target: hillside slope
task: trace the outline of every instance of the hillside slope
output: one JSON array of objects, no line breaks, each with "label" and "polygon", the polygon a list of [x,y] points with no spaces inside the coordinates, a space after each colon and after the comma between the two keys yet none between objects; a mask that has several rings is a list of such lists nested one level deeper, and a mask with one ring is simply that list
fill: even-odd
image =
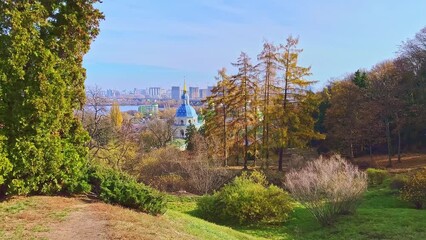
[{"label": "hillside slope", "polygon": [[0,239],[93,239],[212,239],[260,239],[228,228],[216,225],[176,211],[170,210],[163,216],[156,217],[115,206],[89,200],[84,198],[71,198],[57,197],[35,196],[36,197],[16,198],[0,203]]}]

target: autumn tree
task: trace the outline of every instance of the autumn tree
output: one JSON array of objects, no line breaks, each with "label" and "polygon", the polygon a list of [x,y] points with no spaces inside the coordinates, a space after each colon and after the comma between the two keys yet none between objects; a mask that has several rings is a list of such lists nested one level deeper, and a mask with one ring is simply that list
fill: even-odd
[{"label": "autumn tree", "polygon": [[84,82],[86,77],[85,70],[82,65],[83,57],[88,51],[93,40],[99,34],[99,21],[104,17],[95,7],[97,0],[24,1],[0,0],[0,83],[1,89],[0,94],[0,135],[4,136],[4,150],[13,166],[12,172],[7,176],[4,184],[9,187],[5,190],[9,194],[75,192],[86,188],[85,173],[88,135],[83,129],[80,122],[74,115],[74,111],[83,107],[85,102]]},{"label": "autumn tree", "polygon": [[262,156],[265,160],[265,165],[268,166],[269,164],[270,150],[270,133],[269,131],[271,127],[272,110],[273,106],[272,101],[273,94],[276,89],[277,83],[276,74],[277,76],[277,50],[275,46],[271,43],[265,42],[263,46],[262,52],[258,55],[259,65],[260,70],[263,84],[262,109],[262,117],[263,115],[262,124]]},{"label": "autumn tree", "polygon": [[211,91],[211,96],[208,97],[206,101],[208,107],[205,111],[205,126],[206,134],[210,136],[221,140],[222,145],[223,161],[224,166],[228,166],[228,150],[231,143],[229,138],[228,127],[229,109],[230,111],[229,102],[229,98],[231,89],[236,89],[231,86],[230,76],[227,75],[225,67],[218,71],[217,84]]},{"label": "autumn tree", "polygon": [[243,153],[244,163],[244,169],[247,169],[248,160],[249,144],[249,130],[253,122],[254,116],[256,113],[256,108],[251,105],[251,103],[256,92],[256,83],[257,85],[256,71],[255,67],[252,65],[251,60],[246,53],[242,52],[239,57],[236,63],[231,64],[238,69],[238,73],[232,76],[231,80],[230,80],[234,87],[238,88],[238,91],[230,91],[234,94],[230,96],[230,106],[232,110],[235,114],[233,121],[234,126],[241,125],[243,130],[244,148]]},{"label": "autumn tree", "polygon": [[278,57],[279,68],[282,70],[282,94],[279,95],[278,101],[281,102],[281,111],[276,115],[280,118],[278,122],[278,139],[279,145],[278,147],[279,151],[278,170],[283,171],[283,155],[285,148],[291,145],[289,133],[290,134],[296,133],[290,131],[296,122],[294,121],[297,117],[292,110],[296,109],[298,103],[302,101],[306,95],[307,88],[315,82],[313,81],[307,80],[306,77],[311,76],[310,67],[302,67],[298,65],[299,54],[304,50],[297,48],[299,40],[290,36],[286,39],[286,44],[280,46],[280,51]]},{"label": "autumn tree", "polygon": [[369,75],[371,85],[370,90],[371,97],[379,106],[378,112],[381,119],[385,125],[385,131],[388,153],[388,166],[391,167],[392,165],[391,157],[393,153],[392,146],[392,131],[391,133],[392,124],[395,124],[401,117],[404,110],[404,103],[400,94],[399,83],[399,79],[394,62],[392,61],[386,61],[374,66]]},{"label": "autumn tree", "polygon": [[118,102],[114,102],[112,106],[111,105],[110,114],[110,118],[112,123],[115,128],[119,129],[122,125],[123,121],[123,117],[119,106]]}]

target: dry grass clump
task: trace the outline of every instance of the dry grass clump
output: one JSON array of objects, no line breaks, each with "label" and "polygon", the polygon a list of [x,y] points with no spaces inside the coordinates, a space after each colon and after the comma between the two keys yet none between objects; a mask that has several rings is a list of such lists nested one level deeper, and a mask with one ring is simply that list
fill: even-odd
[{"label": "dry grass clump", "polygon": [[327,159],[321,157],[311,162],[307,163],[305,167],[300,170],[293,170],[285,177],[285,185],[292,194],[294,198],[301,202],[315,217],[318,221],[324,225],[329,225],[333,223],[337,215],[354,213],[356,208],[359,204],[362,196],[366,190],[368,184],[367,179],[367,175],[355,166],[348,162],[338,155],[334,155]]}]

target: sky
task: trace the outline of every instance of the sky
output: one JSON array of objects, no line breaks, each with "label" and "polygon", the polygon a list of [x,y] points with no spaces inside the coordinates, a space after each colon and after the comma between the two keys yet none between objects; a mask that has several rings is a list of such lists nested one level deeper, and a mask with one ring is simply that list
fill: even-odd
[{"label": "sky", "polygon": [[300,54],[300,66],[312,66],[312,75],[309,79],[319,81],[313,88],[319,90],[331,80],[339,78],[358,69],[368,69],[380,62],[395,57],[403,41],[413,37],[421,28],[426,27],[426,0],[246,0],[105,0],[98,6],[106,18],[101,24],[101,33],[93,43],[89,52],[84,58],[84,66],[87,70],[86,86],[99,86],[105,89],[144,89],[150,87],[160,87],[168,89],[172,86],[182,85],[185,78],[188,85],[204,88],[216,83],[217,70],[225,66],[231,74],[236,71],[231,65],[238,57],[242,51],[247,53],[254,62],[261,51],[264,40],[277,44],[285,43],[285,39],[290,35],[300,38],[299,47],[305,50]]}]

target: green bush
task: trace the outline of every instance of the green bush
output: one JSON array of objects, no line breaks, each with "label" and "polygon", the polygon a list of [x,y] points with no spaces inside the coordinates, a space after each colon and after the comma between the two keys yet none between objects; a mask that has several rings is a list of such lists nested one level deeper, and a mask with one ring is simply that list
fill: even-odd
[{"label": "green bush", "polygon": [[9,173],[12,169],[12,166],[10,162],[4,149],[3,143],[4,139],[0,136],[0,198],[4,196],[6,190],[4,185]]},{"label": "green bush", "polygon": [[370,186],[377,186],[382,184],[386,178],[388,174],[389,173],[385,170],[378,169],[372,168],[368,168],[366,171],[368,178],[368,182]]},{"label": "green bush", "polygon": [[397,176],[392,177],[390,184],[390,188],[395,191],[401,191],[406,185],[408,181],[408,177],[407,176],[402,174],[395,175]]},{"label": "green bush", "polygon": [[403,199],[410,202],[414,204],[417,209],[419,209],[423,208],[426,204],[426,169],[418,171],[417,172],[410,176],[406,184],[403,188],[401,194],[402,199]]},{"label": "green bush", "polygon": [[197,204],[198,209],[203,217],[209,220],[216,221],[229,221],[243,223],[272,222],[281,222],[286,220],[293,209],[294,202],[286,192],[279,188],[273,185],[268,185],[264,174],[256,171],[251,174],[244,172],[241,176],[237,177],[230,183],[226,185],[220,190],[212,195],[200,198]]},{"label": "green bush", "polygon": [[123,173],[113,169],[97,166],[91,168],[89,172],[89,181],[92,185],[92,191],[96,193],[100,198],[102,200],[108,203],[113,203],[138,210],[155,215],[162,214],[166,211],[166,201],[164,196],[158,192],[148,187],[141,183],[139,183],[132,177]]}]

